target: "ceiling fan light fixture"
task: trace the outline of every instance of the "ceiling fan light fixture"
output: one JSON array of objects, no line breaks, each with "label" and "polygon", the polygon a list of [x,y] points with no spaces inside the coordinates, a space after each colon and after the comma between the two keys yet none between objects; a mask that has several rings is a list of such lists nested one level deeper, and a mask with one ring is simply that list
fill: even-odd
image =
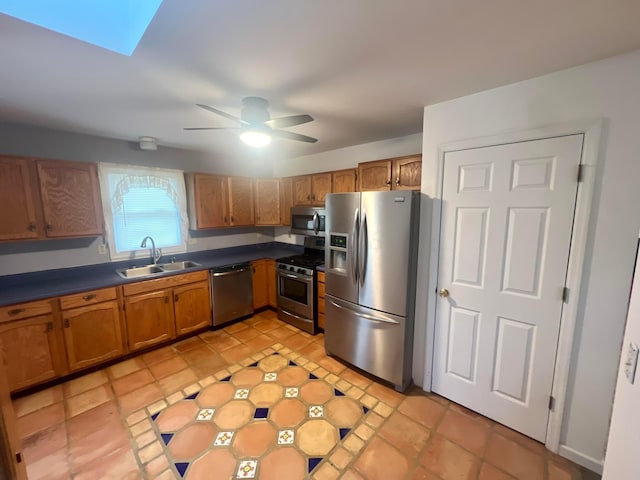
[{"label": "ceiling fan light fixture", "polygon": [[258,148],[264,147],[270,144],[272,139],[270,134],[262,130],[246,129],[240,133],[240,139],[246,144],[253,147]]}]

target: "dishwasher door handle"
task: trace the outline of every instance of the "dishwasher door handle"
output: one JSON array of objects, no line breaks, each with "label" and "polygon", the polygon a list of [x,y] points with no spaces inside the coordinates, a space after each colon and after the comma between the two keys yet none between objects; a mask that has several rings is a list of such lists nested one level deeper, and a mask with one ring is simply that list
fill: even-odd
[{"label": "dishwasher door handle", "polygon": [[216,272],[211,275],[214,277],[220,277],[233,275],[245,272],[249,269],[247,268],[242,268],[242,269],[226,271],[224,272]]}]

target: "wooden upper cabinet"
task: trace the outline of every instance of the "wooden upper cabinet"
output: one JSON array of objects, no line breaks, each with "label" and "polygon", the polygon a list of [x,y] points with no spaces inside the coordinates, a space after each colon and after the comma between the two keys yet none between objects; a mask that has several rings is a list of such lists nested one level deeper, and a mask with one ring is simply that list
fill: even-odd
[{"label": "wooden upper cabinet", "polygon": [[420,190],[421,186],[421,179],[422,155],[414,155],[410,156],[397,158],[392,160],[393,184],[393,190]]},{"label": "wooden upper cabinet", "polygon": [[42,223],[37,216],[37,207],[39,203],[39,199],[36,194],[37,190],[35,164],[33,160],[24,158],[0,156],[0,206],[0,240],[36,239],[42,235],[41,227]]},{"label": "wooden upper cabinet", "polygon": [[381,160],[379,161],[362,163],[358,165],[358,171],[359,191],[380,191],[391,190],[392,166],[392,160]]},{"label": "wooden upper cabinet", "polygon": [[324,206],[325,202],[326,193],[327,194],[332,192],[332,176],[331,172],[323,173],[311,175],[311,201],[312,205]]},{"label": "wooden upper cabinet", "polygon": [[255,187],[255,210],[256,214],[255,221],[256,225],[281,225],[281,206],[280,183],[279,179],[256,179],[254,183]]},{"label": "wooden upper cabinet", "polygon": [[254,225],[253,181],[251,178],[239,177],[228,177],[230,223],[233,226],[247,226]]},{"label": "wooden upper cabinet", "polygon": [[280,225],[291,225],[291,208],[293,205],[293,183],[291,178],[284,178],[279,180],[280,184],[281,208],[281,214]]},{"label": "wooden upper cabinet", "polygon": [[300,176],[293,177],[292,181],[293,193],[293,205],[311,205],[311,175],[304,175]]},{"label": "wooden upper cabinet", "polygon": [[331,172],[332,178],[332,193],[338,193],[357,192],[357,169],[347,169],[343,170]]},{"label": "wooden upper cabinet", "polygon": [[189,212],[190,228],[194,230],[230,226],[228,198],[228,177],[219,175],[197,174],[186,174],[188,210]]},{"label": "wooden upper cabinet", "polygon": [[95,236],[103,234],[103,218],[96,165],[92,163],[42,160],[38,160],[37,164],[40,190],[41,194],[46,236],[52,238],[90,236]]}]

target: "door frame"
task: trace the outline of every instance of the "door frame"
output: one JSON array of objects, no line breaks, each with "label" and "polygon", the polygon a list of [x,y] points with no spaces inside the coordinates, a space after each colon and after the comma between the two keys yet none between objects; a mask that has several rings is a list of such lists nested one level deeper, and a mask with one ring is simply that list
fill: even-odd
[{"label": "door frame", "polygon": [[427,299],[425,339],[425,366],[423,382],[423,389],[430,392],[432,384],[432,372],[435,347],[436,299],[439,265],[444,165],[445,155],[450,152],[578,134],[584,134],[583,147],[580,162],[582,169],[582,178],[578,186],[565,287],[569,289],[568,299],[562,309],[559,336],[551,394],[554,398],[553,407],[550,411],[545,444],[546,448],[555,453],[559,452],[562,423],[564,413],[573,343],[578,312],[582,297],[586,294],[581,289],[596,176],[598,171],[600,142],[603,128],[603,119],[590,120],[550,125],[529,129],[504,132],[493,135],[448,142],[438,146],[437,172],[428,172],[423,169],[423,174],[436,175],[436,189],[432,202]]}]

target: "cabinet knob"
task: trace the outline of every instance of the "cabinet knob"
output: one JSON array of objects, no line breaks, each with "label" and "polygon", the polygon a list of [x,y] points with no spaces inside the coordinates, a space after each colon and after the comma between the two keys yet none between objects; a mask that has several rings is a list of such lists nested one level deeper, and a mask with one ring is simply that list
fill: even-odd
[{"label": "cabinet knob", "polygon": [[391,183],[391,179],[389,178],[387,178],[386,183],[388,185],[392,184]]},{"label": "cabinet knob", "polygon": [[224,216],[223,219],[223,221],[226,225],[227,221],[227,216]]},{"label": "cabinet knob", "polygon": [[234,220],[234,216],[231,216],[231,221],[233,224]]},{"label": "cabinet knob", "polygon": [[28,226],[28,230],[34,232],[32,231],[36,231],[36,227],[35,223],[31,222]]},{"label": "cabinet knob", "polygon": [[313,195],[312,196],[312,200],[316,200],[316,198],[315,194]]},{"label": "cabinet knob", "polygon": [[177,302],[178,302],[179,298],[179,296],[180,295],[176,294],[174,296],[174,301]]},{"label": "cabinet knob", "polygon": [[69,319],[64,319],[64,328],[69,328],[70,326],[70,324]]},{"label": "cabinet knob", "polygon": [[398,176],[395,180],[395,184],[398,185],[400,185],[400,180]]},{"label": "cabinet knob", "polygon": [[96,294],[89,294],[89,295],[82,296],[83,300],[88,301],[92,300],[96,298]]},{"label": "cabinet knob", "polygon": [[53,322],[47,322],[46,327],[46,332],[50,332],[53,331]]},{"label": "cabinet knob", "polygon": [[46,224],[45,225],[45,230],[49,231],[53,230],[53,228],[52,224],[48,223]]}]

